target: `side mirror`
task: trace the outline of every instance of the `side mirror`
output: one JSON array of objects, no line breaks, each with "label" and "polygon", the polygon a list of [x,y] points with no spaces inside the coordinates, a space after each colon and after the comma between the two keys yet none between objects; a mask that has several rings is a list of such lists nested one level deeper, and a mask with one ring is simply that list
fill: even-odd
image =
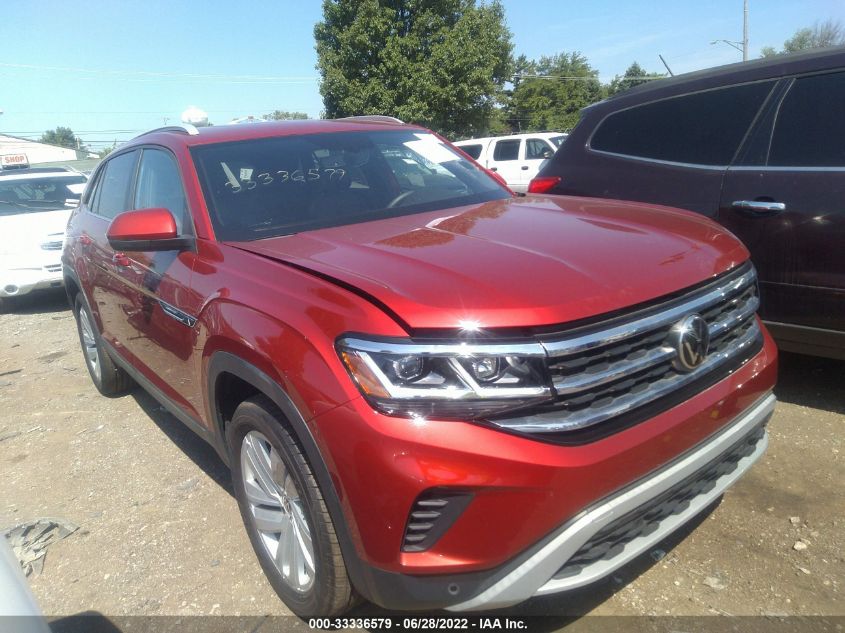
[{"label": "side mirror", "polygon": [[149,208],[121,213],[111,223],[107,232],[107,238],[112,248],[118,251],[159,251],[182,250],[189,247],[192,241],[190,238],[179,238],[175,219],[168,209],[162,208]]},{"label": "side mirror", "polygon": [[552,158],[554,152],[550,149],[545,149],[543,152],[542,156],[544,159],[548,159]]}]

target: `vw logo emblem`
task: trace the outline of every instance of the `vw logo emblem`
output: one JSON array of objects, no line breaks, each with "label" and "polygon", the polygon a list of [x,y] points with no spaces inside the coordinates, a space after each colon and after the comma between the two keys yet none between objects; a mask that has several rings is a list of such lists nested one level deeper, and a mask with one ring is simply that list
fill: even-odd
[{"label": "vw logo emblem", "polygon": [[672,363],[675,369],[681,372],[690,372],[700,365],[706,358],[709,348],[710,339],[708,323],[699,314],[690,314],[671,328],[669,338],[669,345],[678,353]]}]

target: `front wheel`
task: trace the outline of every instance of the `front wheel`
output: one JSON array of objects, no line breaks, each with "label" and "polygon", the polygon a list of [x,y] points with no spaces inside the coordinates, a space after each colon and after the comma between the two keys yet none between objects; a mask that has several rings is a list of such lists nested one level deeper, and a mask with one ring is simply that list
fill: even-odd
[{"label": "front wheel", "polygon": [[334,526],[313,473],[298,444],[283,423],[281,414],[268,398],[257,396],[240,403],[227,427],[226,433],[232,456],[233,485],[247,532],[267,578],[284,603],[296,614],[302,617],[336,615],[351,607],[355,599],[338,543]]},{"label": "front wheel", "polygon": [[132,380],[124,370],[116,365],[105,349],[101,336],[97,330],[92,316],[80,291],[76,296],[74,303],[74,312],[76,319],[79,338],[88,371],[95,386],[101,394],[108,396],[120,395],[129,389],[133,384]]}]

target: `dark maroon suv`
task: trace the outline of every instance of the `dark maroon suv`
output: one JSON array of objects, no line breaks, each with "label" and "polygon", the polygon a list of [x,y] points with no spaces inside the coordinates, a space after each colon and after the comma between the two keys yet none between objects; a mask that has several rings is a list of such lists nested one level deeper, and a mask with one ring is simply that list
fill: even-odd
[{"label": "dark maroon suv", "polygon": [[845,46],[826,50],[726,66],[642,85],[586,109],[566,142],[532,182],[529,191],[642,201],[689,209],[717,220],[746,242],[759,275],[762,317],[782,349],[845,359],[845,83]]}]

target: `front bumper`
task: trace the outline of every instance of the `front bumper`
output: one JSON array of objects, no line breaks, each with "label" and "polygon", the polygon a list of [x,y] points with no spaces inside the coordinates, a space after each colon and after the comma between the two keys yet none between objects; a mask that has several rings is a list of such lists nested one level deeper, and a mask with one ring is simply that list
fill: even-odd
[{"label": "front bumper", "polygon": [[[625,541],[622,554],[614,548],[613,561],[587,565],[575,575],[558,573],[586,542],[626,512],[629,505],[618,505],[636,494],[635,508],[665,493],[662,478],[672,487],[679,479],[664,474],[692,454],[692,471],[718,456],[726,437],[739,437],[749,414],[766,401],[761,424],[775,401],[768,399],[777,375],[777,349],[765,330],[762,350],[728,376],[671,408],[599,440],[577,445],[555,445],[469,423],[408,420],[379,415],[361,399],[353,400],[308,422],[339,495],[340,505],[333,518],[349,527],[349,542],[343,555],[356,571],[353,579],[358,590],[369,600],[389,609],[476,609],[511,604],[540,593],[561,591],[592,582],[633,558],[655,540],[634,538]],[[403,551],[403,537],[410,510],[421,494],[432,489],[472,493],[472,501],[440,538],[426,551]],[[762,443],[752,458],[740,462],[734,477],[720,481],[693,505],[660,517],[659,540],[701,510],[749,466],[765,447]]]},{"label": "front bumper", "polygon": [[61,287],[63,283],[62,265],[58,263],[45,265],[39,268],[13,269],[0,270],[0,297],[13,297],[25,295],[35,290]]},{"label": "front bumper", "polygon": [[[635,558],[689,521],[716,500],[758,460],[768,446],[768,436],[763,428],[775,408],[775,396],[769,393],[716,436],[663,469],[591,508],[567,523],[550,536],[526,558],[478,594],[448,608],[454,612],[511,606],[537,595],[546,595],[578,588],[603,578]],[[584,561],[567,564],[575,558]],[[590,549],[599,550],[591,555]]]}]

